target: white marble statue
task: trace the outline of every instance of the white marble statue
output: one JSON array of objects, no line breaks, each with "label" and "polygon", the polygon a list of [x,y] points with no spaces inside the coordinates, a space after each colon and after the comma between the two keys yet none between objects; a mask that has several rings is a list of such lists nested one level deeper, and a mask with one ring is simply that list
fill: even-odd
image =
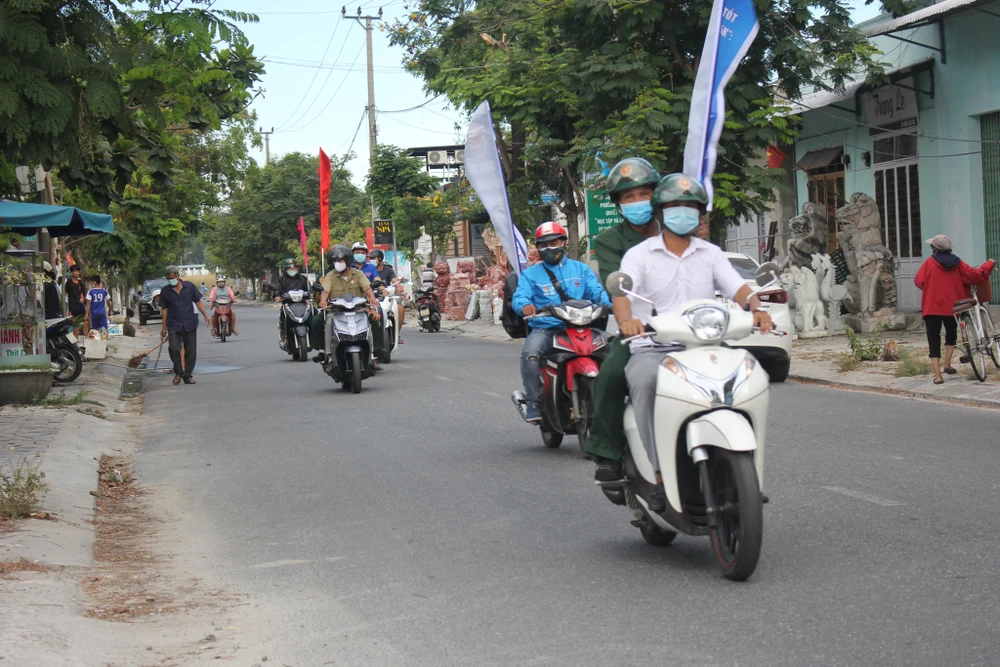
[{"label": "white marble statue", "polygon": [[840,315],[841,311],[841,303],[846,300],[850,301],[851,297],[846,286],[835,282],[836,273],[829,255],[815,253],[812,257],[812,266],[818,282],[820,298],[826,307],[825,310],[827,329],[831,331],[843,331],[843,322]]},{"label": "white marble statue", "polygon": [[793,282],[798,314],[802,314],[802,333],[826,330],[826,317],[815,274],[809,268],[801,268],[793,266],[790,270],[793,276]]}]

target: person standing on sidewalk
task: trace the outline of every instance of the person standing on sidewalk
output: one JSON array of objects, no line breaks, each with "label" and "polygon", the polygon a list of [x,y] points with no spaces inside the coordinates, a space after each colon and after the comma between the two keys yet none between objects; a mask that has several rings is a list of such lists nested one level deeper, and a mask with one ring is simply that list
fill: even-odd
[{"label": "person standing on sidewalk", "polygon": [[[178,266],[168,266],[165,271],[165,277],[170,284],[161,291],[159,303],[162,313],[161,339],[168,338],[168,350],[173,365],[174,375],[173,384],[178,385],[183,378],[184,384],[195,384],[192,374],[196,361],[198,319],[195,310],[195,306],[201,314],[207,326],[211,327],[211,320],[206,312],[200,291],[193,283],[180,280]],[[183,364],[181,354],[182,346],[184,351]]]},{"label": "person standing on sidewalk", "polygon": [[72,265],[71,269],[71,278],[66,283],[65,289],[67,298],[67,304],[69,316],[80,321],[74,323],[76,330],[75,334],[80,335],[83,325],[83,320],[86,310],[85,294],[87,289],[81,277],[81,266],[77,263]]},{"label": "person standing on sidewalk", "polygon": [[[995,264],[995,259],[990,259],[978,268],[974,268],[962,261],[957,255],[953,254],[951,241],[945,234],[935,236],[927,241],[932,250],[932,256],[922,264],[914,279],[915,286],[922,291],[921,310],[928,339],[929,353],[934,373],[934,384],[944,383],[942,373],[954,375],[957,371],[950,365],[957,341],[957,321],[953,315],[954,302],[971,297],[970,286],[979,284],[987,280]],[[945,330],[945,351],[943,366],[941,362],[941,342],[940,337],[942,326]]]}]

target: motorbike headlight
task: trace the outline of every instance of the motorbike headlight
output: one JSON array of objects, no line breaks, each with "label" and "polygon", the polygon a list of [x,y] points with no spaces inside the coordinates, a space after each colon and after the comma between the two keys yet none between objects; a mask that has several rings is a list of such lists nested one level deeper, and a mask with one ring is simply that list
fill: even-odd
[{"label": "motorbike headlight", "polygon": [[290,294],[292,301],[296,303],[301,302],[303,298],[303,295],[301,291],[297,291],[295,292]]},{"label": "motorbike headlight", "polygon": [[592,323],[594,316],[594,308],[590,306],[583,308],[579,308],[568,306],[558,306],[553,309],[555,314],[569,323],[575,326],[584,326]]},{"label": "motorbike headlight", "polygon": [[725,334],[728,327],[729,313],[724,307],[706,304],[691,308],[683,314],[683,318],[697,338],[706,341],[720,340]]}]

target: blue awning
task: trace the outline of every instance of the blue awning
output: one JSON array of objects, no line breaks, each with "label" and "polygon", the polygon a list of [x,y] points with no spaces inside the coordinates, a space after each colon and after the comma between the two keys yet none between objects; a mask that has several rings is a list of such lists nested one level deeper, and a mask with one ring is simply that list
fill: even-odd
[{"label": "blue awning", "polygon": [[7,228],[27,236],[35,234],[41,228],[47,228],[50,236],[80,236],[98,233],[113,233],[114,227],[111,215],[83,211],[73,207],[5,201],[0,201],[0,227]]}]

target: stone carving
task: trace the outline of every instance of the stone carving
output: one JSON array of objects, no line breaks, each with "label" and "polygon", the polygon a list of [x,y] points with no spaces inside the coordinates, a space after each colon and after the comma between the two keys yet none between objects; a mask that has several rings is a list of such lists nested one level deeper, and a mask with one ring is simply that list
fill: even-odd
[{"label": "stone carving", "polygon": [[815,272],[820,289],[820,297],[826,307],[827,329],[831,331],[843,331],[843,325],[840,315],[842,302],[851,298],[845,285],[835,283],[836,271],[829,255],[815,254],[812,259],[812,267]]},{"label": "stone carving", "polygon": [[810,267],[812,255],[826,253],[828,246],[828,224],[826,219],[822,214],[818,205],[813,203],[806,203],[803,207],[802,214],[789,219],[789,225],[792,237],[788,242],[788,255],[794,265],[801,267]]},{"label": "stone carving", "polygon": [[826,318],[823,305],[821,301],[816,276],[810,269],[793,266],[789,270],[792,274],[797,310],[797,316],[801,315],[801,332],[806,333],[826,330]]},{"label": "stone carving", "polygon": [[845,285],[852,300],[848,309],[858,316],[849,322],[853,328],[866,332],[874,330],[879,324],[884,327],[896,325],[906,320],[895,311],[896,303],[895,279],[892,275],[893,268],[892,253],[882,242],[880,217],[876,203],[869,195],[860,192],[852,195],[848,204],[837,210],[838,240],[844,252],[849,271],[848,279]]}]

